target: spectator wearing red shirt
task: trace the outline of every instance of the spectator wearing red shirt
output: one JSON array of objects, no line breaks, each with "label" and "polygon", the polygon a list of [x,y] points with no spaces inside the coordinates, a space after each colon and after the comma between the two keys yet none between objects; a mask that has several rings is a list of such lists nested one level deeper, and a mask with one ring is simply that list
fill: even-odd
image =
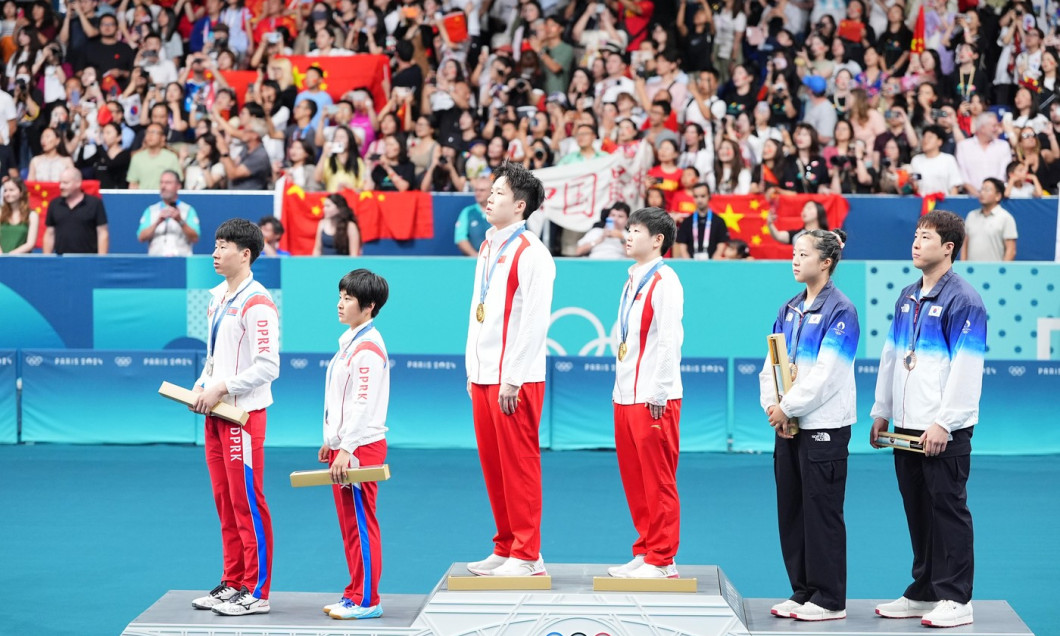
[{"label": "spectator wearing red shirt", "polygon": [[673,210],[673,197],[680,187],[683,170],[676,163],[679,153],[679,149],[676,140],[668,138],[658,142],[656,152],[658,163],[649,170],[646,184],[649,188],[656,187],[663,191],[666,205],[664,209]]},{"label": "spectator wearing red shirt", "polygon": [[622,22],[629,37],[627,51],[633,52],[639,49],[641,43],[648,35],[649,27],[654,11],[654,2],[650,0],[619,0],[619,6],[622,11]]}]

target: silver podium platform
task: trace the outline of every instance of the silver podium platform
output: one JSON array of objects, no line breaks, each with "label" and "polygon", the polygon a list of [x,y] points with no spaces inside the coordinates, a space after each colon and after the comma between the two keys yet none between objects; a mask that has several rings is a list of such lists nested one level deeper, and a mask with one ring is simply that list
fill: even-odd
[{"label": "silver podium platform", "polygon": [[[682,576],[698,578],[697,593],[623,592],[593,592],[592,577],[606,575],[606,564],[548,564],[553,589],[545,591],[448,591],[446,584],[448,574],[465,574],[464,564],[458,562],[449,569],[429,595],[382,595],[383,618],[360,621],[338,621],[323,614],[321,607],[336,600],[336,594],[276,592],[271,595],[271,613],[241,617],[227,617],[193,609],[189,602],[203,591],[169,591],[128,625],[122,636],[391,636],[569,636],[576,633],[615,636],[768,636],[819,634],[840,636],[925,634],[918,620],[887,620],[874,615],[875,600],[850,600],[846,620],[819,623],[799,622],[770,616],[769,607],[781,599],[743,599],[717,566],[680,566]],[[975,624],[946,630],[947,634],[971,634],[997,636],[1024,636],[1033,634],[1005,601],[974,601]]]}]

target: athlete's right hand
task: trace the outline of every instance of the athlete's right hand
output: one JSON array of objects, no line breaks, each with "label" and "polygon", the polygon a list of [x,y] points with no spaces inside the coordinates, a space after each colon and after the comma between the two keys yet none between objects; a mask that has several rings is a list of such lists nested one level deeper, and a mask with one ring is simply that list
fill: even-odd
[{"label": "athlete's right hand", "polygon": [[318,462],[328,464],[330,461],[330,448],[327,444],[323,444],[320,448],[318,452]]},{"label": "athlete's right hand", "polygon": [[[196,384],[191,391],[194,393],[200,393],[204,390],[203,387]],[[194,404],[188,406],[188,410],[196,413]]]},{"label": "athlete's right hand", "polygon": [[877,444],[877,440],[880,433],[889,431],[888,430],[889,423],[887,419],[879,418],[875,418],[870,430],[870,445],[874,448],[883,448]]}]

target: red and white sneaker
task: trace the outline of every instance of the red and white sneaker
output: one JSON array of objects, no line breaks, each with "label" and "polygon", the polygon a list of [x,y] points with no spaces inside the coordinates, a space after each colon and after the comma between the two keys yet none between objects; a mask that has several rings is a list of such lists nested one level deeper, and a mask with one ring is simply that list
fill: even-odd
[{"label": "red and white sneaker", "polygon": [[948,600],[938,602],[933,610],[924,615],[921,622],[923,626],[934,627],[953,627],[971,624],[973,620],[973,613],[971,603],[964,604]]}]

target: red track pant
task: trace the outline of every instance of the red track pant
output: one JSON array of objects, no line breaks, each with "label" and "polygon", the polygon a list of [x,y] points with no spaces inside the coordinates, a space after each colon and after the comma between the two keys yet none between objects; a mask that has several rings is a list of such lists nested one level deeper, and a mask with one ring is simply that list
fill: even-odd
[{"label": "red track pant", "polygon": [[539,427],[545,387],[543,382],[522,384],[518,394],[519,399],[515,413],[506,416],[499,407],[499,385],[471,385],[473,414],[478,450],[497,531],[494,539],[496,555],[524,560],[537,560],[540,555],[540,531],[542,500],[539,436]]},{"label": "red track pant", "polygon": [[681,403],[680,399],[668,401],[663,416],[658,420],[653,420],[645,404],[614,405],[615,439],[618,462],[624,489],[634,525],[638,536],[632,547],[633,555],[645,555],[645,562],[659,567],[671,564],[678,549],[680,530],[680,506],[676,482],[676,474],[679,452],[679,426]]},{"label": "red track pant", "polygon": [[[358,485],[332,486],[346,557],[351,579],[344,593],[344,597],[363,607],[369,607],[380,604],[378,588],[382,567],[382,556],[380,530],[376,514],[376,501],[379,485],[375,482],[365,482]],[[353,453],[362,466],[380,465],[385,462],[387,447],[386,440],[380,440],[358,448]],[[332,450],[330,459],[333,463],[338,451]]]},{"label": "red track pant", "polygon": [[266,410],[251,411],[244,427],[209,415],[205,422],[205,454],[222,533],[224,569],[222,578],[228,584],[237,588],[244,586],[257,598],[267,599],[269,594],[273,548],[271,517],[265,499],[263,488],[264,456],[263,446],[266,430]]}]

